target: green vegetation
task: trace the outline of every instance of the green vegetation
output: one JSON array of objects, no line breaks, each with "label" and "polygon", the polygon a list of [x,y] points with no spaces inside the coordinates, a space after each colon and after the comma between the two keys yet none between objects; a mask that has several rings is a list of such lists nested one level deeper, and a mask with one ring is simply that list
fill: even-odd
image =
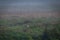
[{"label": "green vegetation", "polygon": [[60,40],[59,36],[60,38],[60,18],[36,18],[32,19],[18,18],[19,19],[13,18],[14,19],[10,18],[12,19],[0,19],[0,40],[42,40],[42,36],[45,29],[44,29],[47,23],[48,28],[47,26],[47,30],[49,35],[50,40]]}]

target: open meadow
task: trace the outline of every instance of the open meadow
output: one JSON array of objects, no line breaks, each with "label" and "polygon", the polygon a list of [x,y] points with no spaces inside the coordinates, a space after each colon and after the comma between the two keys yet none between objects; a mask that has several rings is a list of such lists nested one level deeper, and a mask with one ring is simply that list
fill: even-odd
[{"label": "open meadow", "polygon": [[60,18],[51,18],[53,17],[47,18],[43,18],[45,17],[39,18],[33,18],[27,19],[29,18],[17,17],[13,16],[9,19],[10,18],[4,18],[6,19],[2,18],[0,20],[0,40],[42,40],[42,36],[45,30],[45,27],[48,27],[46,28],[49,36],[48,36],[50,40],[60,40]]}]

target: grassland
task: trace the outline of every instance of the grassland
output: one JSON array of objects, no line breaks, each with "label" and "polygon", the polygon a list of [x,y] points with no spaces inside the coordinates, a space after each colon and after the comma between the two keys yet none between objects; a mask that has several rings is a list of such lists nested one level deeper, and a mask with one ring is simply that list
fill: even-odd
[{"label": "grassland", "polygon": [[[60,18],[51,18],[53,17],[47,18],[29,18],[31,19],[23,18],[12,17],[10,18],[4,18],[6,19],[2,18],[0,20],[0,40],[42,40],[42,36],[46,26],[47,26],[47,30],[49,35],[50,40],[60,40],[59,36],[60,38]],[[56,33],[57,33],[57,34],[56,35]]]}]

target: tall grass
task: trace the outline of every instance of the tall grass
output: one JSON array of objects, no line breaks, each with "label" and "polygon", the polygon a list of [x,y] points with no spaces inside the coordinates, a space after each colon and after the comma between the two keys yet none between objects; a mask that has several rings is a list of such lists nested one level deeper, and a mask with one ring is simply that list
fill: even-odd
[{"label": "tall grass", "polygon": [[[59,36],[60,38],[60,22],[59,24],[60,18],[39,18],[37,19],[36,19],[27,20],[31,22],[23,23],[28,19],[9,19],[11,20],[5,19],[0,19],[0,40],[42,40],[42,36],[45,29],[44,30],[45,26],[44,23],[47,23],[48,25],[47,29],[49,36],[50,40],[60,40]],[[54,22],[55,22],[56,23],[57,21],[57,24],[50,24]],[[29,27],[25,26],[28,25],[29,25]],[[18,23],[19,23],[19,24],[18,25]]]}]

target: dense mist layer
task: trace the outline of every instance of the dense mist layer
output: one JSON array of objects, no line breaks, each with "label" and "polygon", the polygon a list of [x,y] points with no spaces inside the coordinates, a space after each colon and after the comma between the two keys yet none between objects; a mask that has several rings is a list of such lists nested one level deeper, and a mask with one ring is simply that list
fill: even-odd
[{"label": "dense mist layer", "polygon": [[[7,14],[23,14],[24,16],[25,13],[30,14],[35,13],[33,14],[38,13],[40,14],[45,13],[50,13],[55,11],[56,12],[57,10],[60,11],[60,7],[59,4],[60,6],[60,1],[58,0],[0,0],[0,14],[4,14],[2,15]],[[56,6],[56,7],[55,8],[55,6]],[[59,14],[57,14],[57,15],[58,15]],[[56,14],[56,13],[55,13],[55,14]]]}]

